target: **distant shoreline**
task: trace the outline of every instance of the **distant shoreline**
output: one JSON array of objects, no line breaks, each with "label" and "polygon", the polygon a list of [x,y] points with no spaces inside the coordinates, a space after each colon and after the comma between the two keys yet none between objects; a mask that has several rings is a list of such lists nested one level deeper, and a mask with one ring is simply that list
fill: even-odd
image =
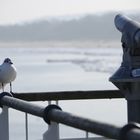
[{"label": "distant shoreline", "polygon": [[79,41],[28,41],[30,42],[17,41],[13,42],[15,41],[8,42],[0,41],[0,48],[11,47],[15,47],[13,48],[18,47],[25,48],[30,47],[28,48],[34,47],[32,48],[37,48],[42,47],[40,48],[47,47],[67,47],[65,48],[74,47],[83,47],[81,48],[86,47],[119,47],[121,45],[121,41],[117,40],[110,41],[100,40],[97,41],[93,40],[94,41],[90,40],[88,40],[84,41],[86,40],[81,41],[77,40]]}]

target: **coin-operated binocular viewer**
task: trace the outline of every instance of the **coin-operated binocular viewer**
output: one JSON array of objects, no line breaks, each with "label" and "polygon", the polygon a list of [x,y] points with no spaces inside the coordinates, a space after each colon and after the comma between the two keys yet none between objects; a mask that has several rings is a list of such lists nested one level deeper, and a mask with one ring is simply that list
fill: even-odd
[{"label": "coin-operated binocular viewer", "polygon": [[118,14],[115,18],[115,25],[118,30],[122,33],[122,39],[121,39],[123,51],[123,57],[122,62],[120,67],[110,79],[111,82],[120,89],[120,90],[124,95],[127,101],[128,107],[128,121],[131,122],[139,122],[140,124],[140,23],[136,22],[129,18],[125,16],[119,15]]}]

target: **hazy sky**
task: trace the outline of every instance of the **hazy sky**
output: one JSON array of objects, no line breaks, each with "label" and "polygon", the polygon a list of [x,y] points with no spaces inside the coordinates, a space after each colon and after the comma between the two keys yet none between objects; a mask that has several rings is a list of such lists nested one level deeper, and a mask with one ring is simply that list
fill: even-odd
[{"label": "hazy sky", "polygon": [[74,15],[90,13],[95,13],[107,11],[117,11],[135,10],[139,10],[140,8],[140,0],[0,0],[0,24],[7,24],[24,22],[33,20],[45,17],[46,18],[52,16],[59,16]]}]

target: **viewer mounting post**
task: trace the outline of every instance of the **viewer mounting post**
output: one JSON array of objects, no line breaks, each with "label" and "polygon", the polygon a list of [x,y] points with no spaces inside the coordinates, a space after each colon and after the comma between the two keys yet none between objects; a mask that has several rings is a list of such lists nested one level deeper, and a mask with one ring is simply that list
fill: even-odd
[{"label": "viewer mounting post", "polygon": [[120,90],[124,95],[127,101],[128,107],[128,122],[139,122],[140,124],[140,24],[125,16],[119,15],[118,14],[115,18],[115,24],[117,29],[122,33],[122,37],[121,41],[122,41],[123,54],[123,58],[122,63],[120,67],[110,79],[111,82],[120,89]]}]

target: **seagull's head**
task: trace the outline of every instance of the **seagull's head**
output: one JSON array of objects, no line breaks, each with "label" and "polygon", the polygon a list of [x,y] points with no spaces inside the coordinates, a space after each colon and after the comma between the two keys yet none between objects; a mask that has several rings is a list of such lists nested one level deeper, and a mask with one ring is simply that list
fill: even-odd
[{"label": "seagull's head", "polygon": [[4,61],[4,63],[11,64],[12,64],[14,63],[10,60],[12,59],[6,58]]}]

